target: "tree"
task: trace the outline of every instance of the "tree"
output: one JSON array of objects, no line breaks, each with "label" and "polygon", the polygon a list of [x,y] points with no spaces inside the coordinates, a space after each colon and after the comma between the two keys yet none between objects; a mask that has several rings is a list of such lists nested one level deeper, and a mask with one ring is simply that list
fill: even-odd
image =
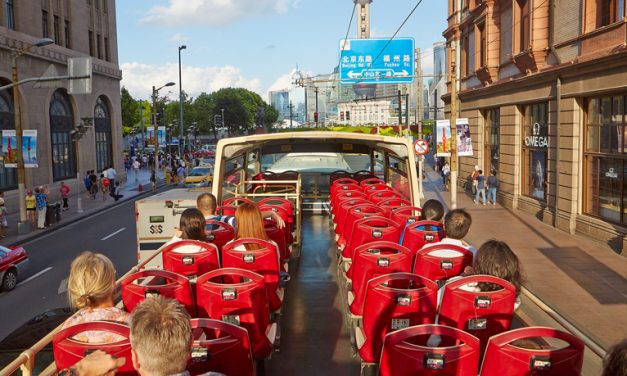
[{"label": "tree", "polygon": [[196,130],[197,134],[207,134],[211,131],[217,140],[217,133],[215,127],[213,115],[214,113],[215,105],[210,94],[203,92],[193,101],[191,107],[192,107],[193,123],[195,122],[197,126]]},{"label": "tree", "polygon": [[131,131],[137,124],[140,120],[139,115],[139,106],[137,101],[133,98],[125,87],[122,87],[121,92],[121,106],[122,122],[124,135],[128,135]]}]

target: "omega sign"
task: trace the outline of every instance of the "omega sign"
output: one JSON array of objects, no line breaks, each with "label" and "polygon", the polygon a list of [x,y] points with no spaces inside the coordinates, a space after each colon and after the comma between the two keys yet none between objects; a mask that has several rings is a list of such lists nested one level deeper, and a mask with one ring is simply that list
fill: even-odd
[{"label": "omega sign", "polygon": [[548,137],[545,135],[541,135],[541,126],[539,123],[535,123],[532,128],[532,136],[525,136],[525,144],[527,147],[544,148],[548,148]]}]

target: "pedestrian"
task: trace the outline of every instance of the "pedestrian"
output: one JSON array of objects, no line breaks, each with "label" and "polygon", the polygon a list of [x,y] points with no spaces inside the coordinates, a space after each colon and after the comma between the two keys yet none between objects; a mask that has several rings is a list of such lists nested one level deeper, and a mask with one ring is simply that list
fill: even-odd
[{"label": "pedestrian", "polygon": [[120,195],[121,190],[119,181],[115,182],[115,185],[113,193],[111,193],[111,196],[115,199],[113,200],[117,201],[124,196],[121,193]]},{"label": "pedestrian", "polygon": [[90,185],[90,192],[92,199],[95,199],[99,189],[98,184],[98,178],[95,173],[95,170],[91,170],[89,173]]},{"label": "pedestrian", "polygon": [[69,209],[68,201],[70,193],[71,190],[69,186],[62,181],[61,183],[60,190],[60,194],[62,198],[63,202],[63,205],[62,210],[65,211]]},{"label": "pedestrian", "polygon": [[126,172],[127,176],[128,176],[132,167],[132,162],[131,160],[127,155],[124,161],[124,165]]},{"label": "pedestrian", "polygon": [[107,194],[110,194],[110,182],[108,178],[103,174],[100,175],[99,183],[99,187],[103,197],[103,201],[106,201],[106,198]]},{"label": "pedestrian", "polygon": [[6,238],[6,232],[8,228],[7,213],[7,211],[5,207],[4,199],[0,197],[0,237],[4,238],[5,236]]},{"label": "pedestrian", "polygon": [[150,180],[151,184],[151,188],[154,192],[156,189],[156,172],[154,168],[151,172]]},{"label": "pedestrian", "polygon": [[115,186],[114,186],[116,178],[116,171],[113,166],[113,164],[106,169],[105,177],[109,180],[109,187],[108,185],[111,194],[115,193],[114,192]]},{"label": "pedestrian", "polygon": [[471,191],[472,191],[472,195],[476,195],[477,190],[477,186],[478,180],[477,182],[478,171],[480,170],[480,166],[479,165],[475,165],[474,169],[471,175],[472,182],[472,186]]},{"label": "pedestrian", "polygon": [[84,183],[86,190],[87,196],[90,197],[91,197],[91,182],[90,177],[91,171],[87,171],[85,176],[84,179]]},{"label": "pedestrian", "polygon": [[445,190],[448,190],[449,188],[449,183],[450,167],[448,161],[446,161],[442,167],[441,172],[443,180],[443,185]]},{"label": "pedestrian", "polygon": [[486,188],[485,190],[486,184],[485,177],[483,174],[482,170],[478,170],[478,174],[476,178],[477,182],[477,190],[475,196],[474,202],[475,204],[479,203],[479,198],[481,195],[483,205],[486,205]]},{"label": "pedestrian", "polygon": [[179,183],[185,183],[185,167],[181,164],[179,166],[177,170],[178,180]]},{"label": "pedestrian", "polygon": [[35,196],[32,189],[28,189],[27,194],[25,198],[26,209],[28,221],[29,219],[33,227],[36,225],[36,201]]},{"label": "pedestrian", "polygon": [[133,163],[132,166],[134,171],[135,179],[136,184],[139,180],[139,172],[141,165],[139,161],[139,160],[136,159]]},{"label": "pedestrian", "polygon": [[47,197],[47,193],[44,187],[40,186],[40,187],[36,188],[35,194],[37,215],[37,225],[38,229],[45,229],[45,223],[47,207],[47,203],[48,199]]},{"label": "pedestrian", "polygon": [[496,170],[491,170],[490,175],[487,179],[488,195],[488,202],[489,204],[491,200],[493,205],[496,205],[497,191],[498,186],[499,182],[497,177],[496,176]]}]

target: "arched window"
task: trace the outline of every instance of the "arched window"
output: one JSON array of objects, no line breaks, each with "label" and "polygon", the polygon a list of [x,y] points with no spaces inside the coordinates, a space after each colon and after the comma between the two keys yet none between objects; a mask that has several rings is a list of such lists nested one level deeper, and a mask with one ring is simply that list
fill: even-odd
[{"label": "arched window", "polygon": [[[14,117],[13,104],[10,90],[0,91],[0,131],[5,130],[15,130]],[[17,187],[17,168],[4,168],[4,160],[0,166],[0,189],[11,189]]]},{"label": "arched window", "polygon": [[50,115],[50,126],[52,157],[53,180],[56,181],[76,177],[76,171],[75,148],[71,138],[71,132],[74,127],[74,118],[69,99],[64,91],[58,90],[53,93],[50,104],[49,117]]},{"label": "arched window", "polygon": [[94,110],[95,136],[96,148],[97,171],[101,171],[105,168],[112,165],[112,145],[111,122],[111,118],[107,100],[105,96],[100,96],[97,100]]}]

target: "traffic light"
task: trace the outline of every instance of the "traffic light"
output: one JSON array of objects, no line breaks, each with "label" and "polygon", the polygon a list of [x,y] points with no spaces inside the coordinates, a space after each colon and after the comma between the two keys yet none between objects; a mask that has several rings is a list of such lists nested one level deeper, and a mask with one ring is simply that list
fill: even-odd
[{"label": "traffic light", "polygon": [[318,112],[314,112],[314,121],[317,122],[318,122]]},{"label": "traffic light", "polygon": [[350,112],[348,111],[346,111],[346,120],[350,120]]},{"label": "traffic light", "polygon": [[340,121],[344,121],[344,111],[340,111]]}]

